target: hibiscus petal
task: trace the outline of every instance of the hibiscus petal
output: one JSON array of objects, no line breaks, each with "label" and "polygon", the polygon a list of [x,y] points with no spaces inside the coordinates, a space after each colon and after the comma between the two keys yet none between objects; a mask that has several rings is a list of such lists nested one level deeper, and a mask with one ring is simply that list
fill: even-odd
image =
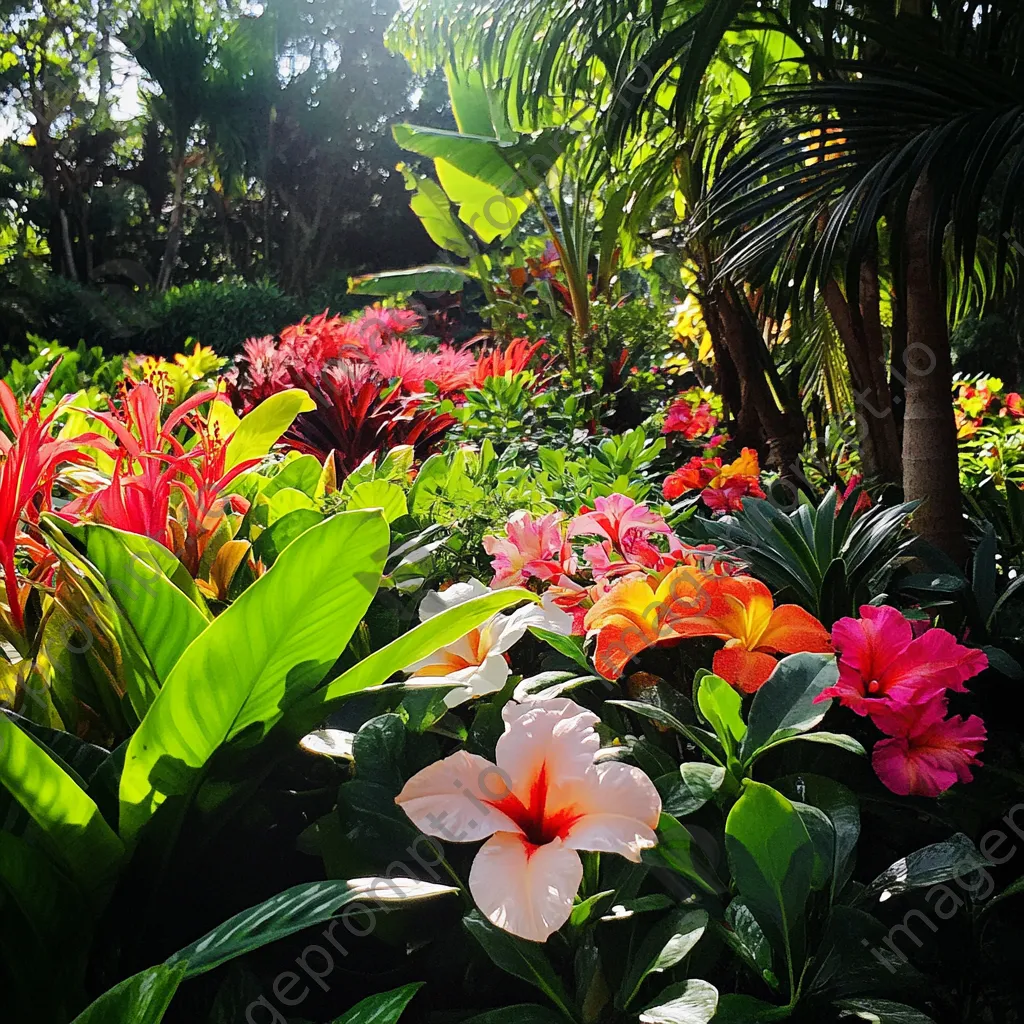
[{"label": "hibiscus petal", "polygon": [[802,607],[795,605],[781,605],[776,608],[772,614],[767,628],[758,642],[758,647],[789,654],[805,652],[818,653],[829,653],[832,649],[832,643],[828,632],[819,621]]},{"label": "hibiscus petal", "polygon": [[641,851],[657,844],[655,832],[662,810],[662,803],[659,793],[647,775],[638,768],[618,762],[607,762],[595,766],[583,782],[553,788],[548,797],[555,806],[570,808],[581,817],[573,822],[562,837],[565,844],[575,849],[616,853],[636,862],[640,861]]},{"label": "hibiscus petal", "polygon": [[561,784],[584,778],[600,745],[600,740],[593,726],[598,722],[597,716],[564,697],[535,703],[508,703],[502,712],[506,730],[496,744],[496,762],[512,781],[513,793],[529,806],[534,785],[542,778]]},{"label": "hibiscus petal", "polygon": [[583,870],[579,855],[557,840],[542,846],[534,846],[518,834],[499,833],[488,840],[474,859],[469,878],[469,888],[477,905],[492,924],[521,938],[536,942],[544,942],[568,920],[582,879]]},{"label": "hibiscus petal", "polygon": [[892,661],[907,648],[913,638],[912,625],[898,610],[889,606],[874,607],[866,604],[860,608],[861,619],[843,618],[835,622],[832,635],[834,646],[840,654],[840,663],[860,675],[865,681],[881,679]]},{"label": "hibiscus petal", "polygon": [[744,693],[754,693],[765,683],[777,666],[777,660],[768,654],[748,651],[739,646],[728,646],[714,654],[713,669],[716,674]]},{"label": "hibiscus petal", "polygon": [[493,805],[509,795],[509,782],[497,766],[480,756],[461,751],[424,769],[408,781],[395,801],[422,833],[451,842],[475,842],[500,832],[520,832],[513,820]]},{"label": "hibiscus petal", "polygon": [[988,658],[982,651],[961,645],[952,634],[943,629],[933,628],[911,642],[899,656],[892,661],[883,678],[883,685],[886,692],[917,702],[930,699],[935,693],[949,689],[966,693],[965,681],[985,670],[988,665]]},{"label": "hibiscus petal", "polygon": [[478,580],[472,579],[465,582],[457,583],[440,592],[431,591],[425,595],[419,606],[419,619],[424,622],[443,612],[475,598],[490,594],[491,590]]},{"label": "hibiscus petal", "polygon": [[929,717],[922,728],[909,735],[886,739],[876,744],[872,756],[872,764],[883,783],[892,791],[900,795],[937,796],[958,782],[970,782],[973,778],[970,766],[981,763],[976,758],[985,745],[986,731],[983,721],[975,715],[965,720],[955,716],[937,723]]}]

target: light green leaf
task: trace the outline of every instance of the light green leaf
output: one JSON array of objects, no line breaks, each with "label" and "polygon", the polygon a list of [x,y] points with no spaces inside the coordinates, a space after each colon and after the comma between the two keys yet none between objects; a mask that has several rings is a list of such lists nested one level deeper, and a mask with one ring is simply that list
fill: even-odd
[{"label": "light green leaf", "polygon": [[304,510],[308,511],[317,509],[316,502],[303,492],[295,488],[286,487],[277,491],[269,501],[267,525],[271,526],[284,517],[296,511]]},{"label": "light green leaf", "polygon": [[727,751],[733,755],[746,734],[747,728],[742,719],[742,699],[737,691],[723,679],[710,673],[702,679],[698,691],[698,705],[702,715],[709,722]]},{"label": "light green leaf", "polygon": [[385,296],[407,295],[416,292],[442,292],[457,293],[462,291],[467,283],[475,277],[467,268],[441,265],[424,265],[403,270],[349,277],[348,293],[358,295]]},{"label": "light green leaf", "polygon": [[408,514],[408,507],[405,493],[401,487],[385,480],[375,480],[360,484],[353,489],[347,506],[350,510],[374,508],[382,509],[384,517],[389,524]]},{"label": "light green leaf", "polygon": [[33,820],[67,871],[88,892],[94,889],[102,890],[112,881],[124,854],[123,844],[104,819],[95,802],[53,759],[44,748],[23,731],[5,714],[0,711],[0,783]]},{"label": "light green leaf", "polygon": [[208,620],[201,610],[160,571],[134,552],[127,538],[133,536],[103,525],[88,525],[85,532],[88,558],[104,577],[108,588],[124,619],[126,628],[132,629],[146,658],[144,672],[155,680],[156,686],[149,694],[145,707],[135,709],[142,717],[186,647],[208,626]]},{"label": "light green leaf", "polygon": [[286,462],[280,472],[270,478],[262,489],[262,494],[270,500],[280,489],[289,488],[297,490],[312,498],[316,497],[316,491],[324,468],[315,457],[308,455],[301,455]]},{"label": "light green leaf", "polygon": [[814,847],[799,814],[788,800],[771,787],[747,780],[742,795],[733,807],[726,822],[726,847],[733,878],[741,896],[777,949],[785,951],[791,986],[795,983],[791,936],[801,923],[811,886],[814,863]]},{"label": "light green leaf", "polygon": [[315,409],[315,404],[306,392],[299,389],[288,389],[269,397],[242,419],[241,423],[228,443],[225,466],[226,471],[248,460],[265,456],[289,428],[298,415]]},{"label": "light green leaf", "polygon": [[168,797],[191,798],[212,755],[223,745],[248,729],[254,742],[267,733],[291,705],[309,695],[341,654],[377,591],[388,549],[389,532],[379,512],[341,513],[306,531],[288,546],[268,573],[258,580],[198,637],[179,660],[128,747],[120,790],[122,835],[130,842]]},{"label": "light green leaf", "polygon": [[228,919],[199,940],[173,954],[166,962],[168,967],[185,966],[185,979],[199,976],[236,957],[331,919],[343,908],[351,904],[359,904],[361,913],[388,912],[398,907],[455,893],[458,889],[403,877],[389,878],[380,877],[346,880],[330,880],[297,885]]},{"label": "light green leaf", "polygon": [[492,137],[459,133],[440,129],[403,124],[394,126],[392,130],[396,143],[403,149],[451,165],[466,175],[490,186],[503,196],[520,197],[541,186],[556,163],[564,146],[564,134],[559,130],[547,130],[533,137],[524,137],[515,142],[504,142]]},{"label": "light green leaf", "polygon": [[[437,615],[361,661],[327,686],[305,699],[288,718],[288,731],[297,738],[315,729],[327,716],[337,702],[354,693],[385,683],[397,672],[458,640],[487,621],[495,614],[526,599],[538,602],[539,598],[527,591],[517,588],[505,588],[466,602]],[[409,684],[411,690],[416,684]]]},{"label": "light green leaf", "polygon": [[74,1020],[73,1024],[160,1024],[184,976],[184,965],[173,967],[161,965],[141,972],[123,981],[94,1002]]},{"label": "light green leaf", "polygon": [[407,985],[389,992],[373,995],[361,1001],[345,1014],[335,1020],[332,1024],[396,1024],[409,1003],[424,983],[420,982]]}]

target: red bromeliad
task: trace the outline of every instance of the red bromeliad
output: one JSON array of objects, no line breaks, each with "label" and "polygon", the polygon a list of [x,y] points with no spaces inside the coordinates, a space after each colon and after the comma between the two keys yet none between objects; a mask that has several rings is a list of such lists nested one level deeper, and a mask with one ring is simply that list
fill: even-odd
[{"label": "red bromeliad", "polygon": [[82,445],[103,446],[102,439],[90,434],[71,439],[55,439],[52,434],[55,420],[68,406],[70,398],[60,401],[46,417],[42,416],[42,408],[49,382],[56,369],[56,365],[48,376],[35,388],[22,409],[7,383],[0,381],[0,409],[13,437],[0,432],[0,565],[3,569],[6,593],[14,628],[20,633],[24,625],[24,615],[15,562],[17,547],[29,538],[19,529],[23,521],[31,525],[38,523],[41,512],[52,508],[52,490],[60,465],[66,463],[85,465],[92,462]]}]

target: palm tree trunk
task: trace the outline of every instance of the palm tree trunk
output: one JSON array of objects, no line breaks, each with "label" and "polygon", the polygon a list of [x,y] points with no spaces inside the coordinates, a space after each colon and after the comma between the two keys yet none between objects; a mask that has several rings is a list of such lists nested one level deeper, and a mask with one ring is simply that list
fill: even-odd
[{"label": "palm tree trunk", "polygon": [[855,396],[855,418],[864,474],[870,482],[880,485],[899,484],[902,474],[899,442],[893,417],[892,404],[884,369],[884,350],[878,306],[877,272],[873,276],[874,294],[871,294],[872,276],[870,268],[862,266],[860,296],[857,302],[849,302],[835,279],[830,279],[822,289],[824,299],[843,346]]},{"label": "palm tree trunk", "polygon": [[753,323],[751,311],[738,308],[738,304],[747,301],[736,289],[722,288],[714,306],[721,324],[721,336],[740,381],[741,406],[737,417],[740,429],[738,439],[745,440],[756,428],[764,441],[756,447],[767,448],[766,465],[777,470],[782,478],[800,488],[805,482],[800,457],[803,448],[805,429],[803,416],[781,407],[768,379],[762,353],[764,342]]},{"label": "palm tree trunk", "polygon": [[170,220],[165,248],[157,278],[157,290],[162,293],[169,288],[177,258],[182,236],[185,171],[185,161],[182,157],[176,160],[175,167],[174,190]]},{"label": "palm tree trunk", "polygon": [[963,566],[967,557],[959,476],[957,435],[952,402],[952,358],[938,252],[931,243],[932,191],[925,174],[915,185],[908,207],[906,227],[906,301],[907,335],[905,384],[906,394],[903,454],[905,499],[923,502],[912,523],[916,532]]}]

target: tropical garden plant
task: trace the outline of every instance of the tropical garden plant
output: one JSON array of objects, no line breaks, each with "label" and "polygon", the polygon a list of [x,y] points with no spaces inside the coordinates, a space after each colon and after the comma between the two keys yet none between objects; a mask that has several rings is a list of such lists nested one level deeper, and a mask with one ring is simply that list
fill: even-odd
[{"label": "tropical garden plant", "polygon": [[[0,998],[3,1020],[36,1024],[495,1024],[515,1016],[526,1024],[1013,1023],[1023,1018],[1015,972],[1020,935],[1024,524],[1014,187],[1018,174],[1017,9],[1009,5],[497,0],[235,5],[150,3],[131,9],[103,3],[2,12],[9,38],[3,78],[35,144],[3,148],[0,277],[30,293],[43,256],[69,295],[123,228],[122,288],[46,339],[10,333],[0,365]],[[153,323],[132,334],[187,270],[210,301],[211,334]],[[340,256],[338,237],[355,238],[359,179],[376,183],[366,203],[407,232]],[[147,85],[137,125],[118,143],[113,66],[123,59]],[[275,304],[225,316],[217,293]],[[977,342],[1003,330],[1002,357]],[[30,148],[39,182],[14,164]],[[79,343],[74,323],[106,323]]]}]

